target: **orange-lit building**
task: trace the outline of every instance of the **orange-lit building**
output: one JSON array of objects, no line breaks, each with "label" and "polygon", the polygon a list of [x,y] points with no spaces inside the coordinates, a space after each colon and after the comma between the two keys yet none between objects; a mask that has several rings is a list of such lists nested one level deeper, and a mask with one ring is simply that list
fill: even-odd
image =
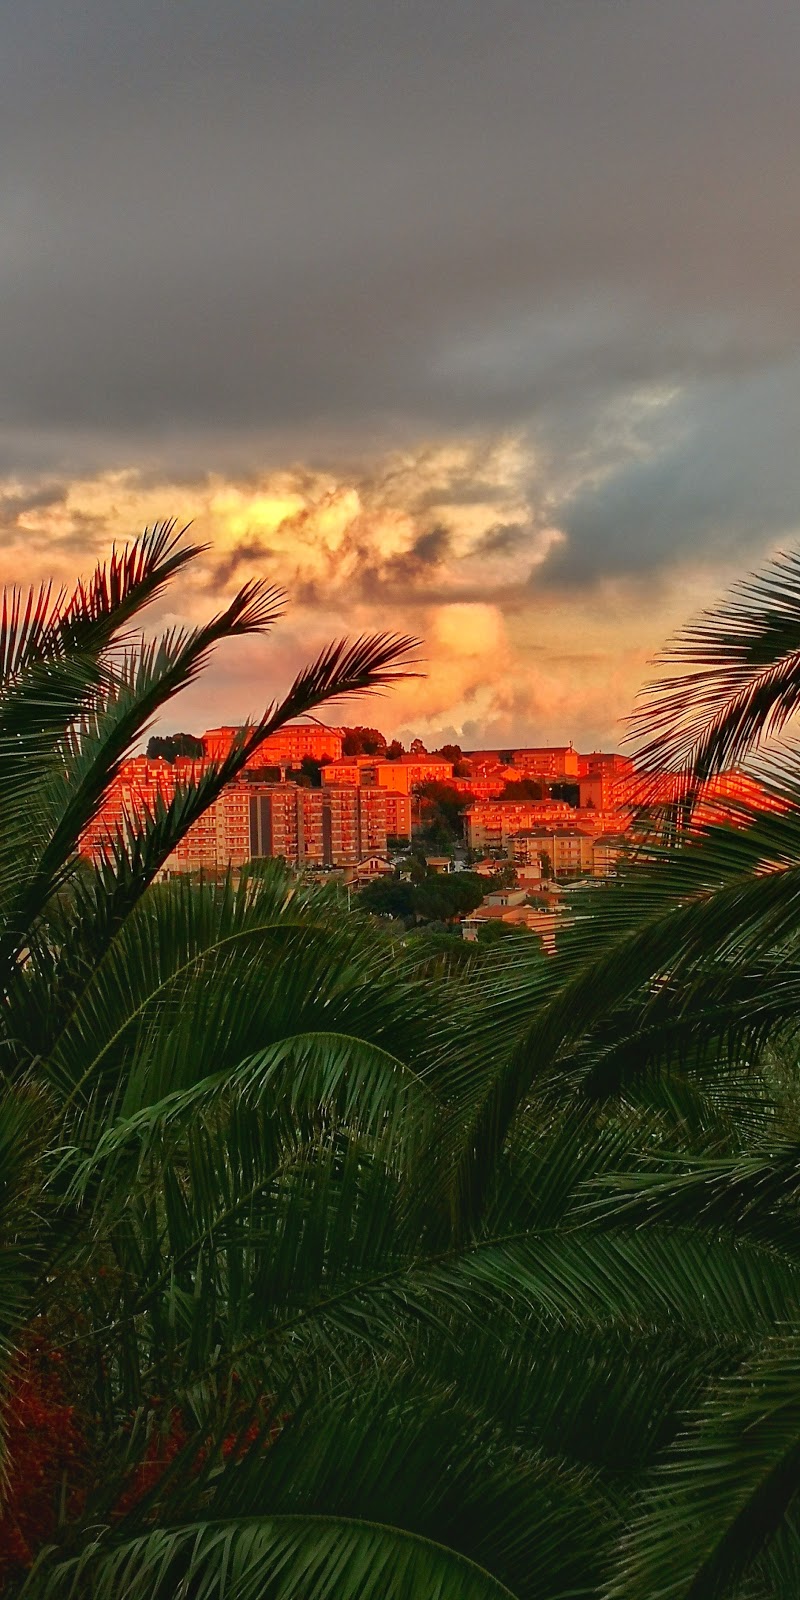
[{"label": "orange-lit building", "polygon": [[175,766],[162,758],[150,761],[142,755],[123,762],[102,809],[84,832],[81,848],[86,855],[95,854],[119,832],[124,832],[126,818],[133,820],[155,810],[159,797],[167,804],[175,792],[177,775]]},{"label": "orange-lit building", "polygon": [[513,750],[513,765],[517,772],[525,777],[540,778],[546,781],[556,781],[579,777],[579,756],[571,744],[566,747],[530,747]]},{"label": "orange-lit building", "polygon": [[297,790],[295,785],[274,785],[258,784],[248,788],[249,848],[245,860],[268,857],[281,858],[293,864],[299,864],[298,838]]},{"label": "orange-lit building", "polygon": [[326,763],[322,770],[322,777],[324,785],[348,785],[357,786],[366,781],[365,773],[373,764],[375,758],[362,756],[343,756]]},{"label": "orange-lit building", "polygon": [[508,840],[508,854],[517,866],[524,868],[549,864],[550,873],[556,879],[568,879],[586,875],[601,877],[611,876],[616,870],[618,860],[625,848],[624,840],[621,835],[594,835],[577,828],[561,828],[552,830],[542,829],[522,830]]},{"label": "orange-lit building", "polygon": [[[305,755],[318,760],[335,760],[341,757],[343,737],[340,729],[316,723],[297,723],[288,724],[268,736],[249,760],[248,767],[297,766]],[[241,729],[235,726],[224,726],[205,731],[201,738],[206,759],[221,760],[227,755]]]},{"label": "orange-lit building", "polygon": [[453,763],[433,756],[415,756],[405,755],[396,760],[376,759],[362,769],[364,775],[361,781],[408,795],[421,784],[432,782],[450,783],[453,776]]},{"label": "orange-lit building", "polygon": [[449,786],[461,794],[471,796],[477,800],[486,800],[499,797],[502,793],[506,782],[520,776],[511,769],[497,768],[494,775],[477,775],[465,777],[455,777],[447,780]]},{"label": "orange-lit building", "polygon": [[386,832],[388,837],[401,838],[410,838],[412,825],[411,812],[411,796],[404,794],[385,790],[386,823]]},{"label": "orange-lit building", "polygon": [[325,860],[331,864],[344,865],[353,865],[360,859],[359,842],[359,807],[360,789],[352,786],[330,786],[318,792],[325,803],[323,816],[324,846]]},{"label": "orange-lit building", "polygon": [[[387,834],[397,832],[393,827],[390,831],[388,824],[388,802],[400,798],[381,788],[364,787],[358,790],[358,838],[359,860],[374,856],[385,856],[387,845]],[[408,806],[410,820],[410,800]]]},{"label": "orange-lit building", "polygon": [[530,865],[538,861],[544,872],[545,863],[549,863],[549,875],[557,879],[572,878],[592,873],[594,864],[594,842],[591,836],[573,828],[541,829],[522,830],[508,839],[508,853],[511,859],[525,865]]},{"label": "orange-lit building", "polygon": [[478,802],[465,813],[466,841],[470,849],[482,854],[492,850],[506,854],[509,837],[519,831],[543,826],[547,827],[568,826],[573,823],[576,815],[575,809],[563,801],[523,801],[495,800]]},{"label": "orange-lit building", "polygon": [[594,776],[601,773],[605,773],[618,778],[629,776],[633,771],[633,762],[631,758],[616,752],[607,752],[596,751],[587,753],[578,753],[578,777]]}]

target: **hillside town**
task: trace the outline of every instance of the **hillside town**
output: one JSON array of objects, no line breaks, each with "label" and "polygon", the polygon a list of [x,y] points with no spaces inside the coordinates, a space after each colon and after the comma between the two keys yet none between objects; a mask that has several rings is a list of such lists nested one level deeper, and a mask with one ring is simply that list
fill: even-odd
[{"label": "hillside town", "polygon": [[[571,745],[464,751],[454,744],[429,753],[417,738],[408,751],[376,730],[294,722],[269,735],[249,759],[243,774],[230,782],[178,844],[164,865],[163,876],[198,874],[211,878],[262,859],[279,858],[309,877],[338,880],[357,891],[384,879],[406,885],[420,875],[468,874],[475,887],[473,895],[438,892],[439,919],[386,888],[364,895],[364,903],[379,913],[458,925],[465,940],[476,940],[499,927],[534,931],[550,949],[566,892],[576,881],[614,878],[644,792],[631,758],[614,751],[579,752]],[[97,862],[130,817],[153,812],[230,754],[242,732],[237,726],[221,726],[197,736],[186,734],[151,739],[147,752],[124,761],[104,805],[83,836],[83,853]],[[757,805],[764,800],[760,786],[745,774],[730,771],[707,785],[702,804],[707,818],[719,818],[735,804]],[[666,792],[669,774],[662,774],[660,786]],[[660,785],[650,776],[649,795]]]}]

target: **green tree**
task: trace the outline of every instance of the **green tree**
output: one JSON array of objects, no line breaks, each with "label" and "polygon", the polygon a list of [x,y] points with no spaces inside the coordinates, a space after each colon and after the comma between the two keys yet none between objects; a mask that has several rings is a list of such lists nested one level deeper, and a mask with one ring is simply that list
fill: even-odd
[{"label": "green tree", "polygon": [[364,885],[359,894],[359,902],[362,908],[377,915],[411,919],[414,915],[414,885],[389,874],[375,878]]},{"label": "green tree", "polygon": [[547,796],[547,786],[543,781],[529,778],[520,778],[522,779],[505,782],[500,798],[506,800],[529,801],[539,801]]},{"label": "green tree", "polygon": [[411,840],[407,835],[397,835],[387,834],[387,849],[393,854],[409,850]]},{"label": "green tree", "polygon": [[415,886],[413,904],[416,915],[430,921],[446,921],[458,916],[467,915],[479,905],[486,892],[486,882],[479,875],[466,872],[452,873],[433,873]]},{"label": "green tree", "polygon": [[146,752],[148,759],[162,758],[173,763],[177,757],[186,757],[198,760],[204,756],[204,747],[202,739],[188,733],[176,733],[164,736],[153,736],[149,739]]},{"label": "green tree", "polygon": [[[556,1106],[552,1175],[564,1177],[571,1121],[584,1166],[584,1202],[567,1201],[557,1230],[566,1254],[583,1231],[588,1256],[578,1272],[588,1307],[594,1274],[609,1243],[625,1257],[612,1299],[619,1326],[632,1311],[643,1331],[654,1314],[653,1337],[633,1335],[621,1363],[605,1373],[609,1386],[631,1385],[621,1410],[628,1418],[657,1377],[671,1371],[676,1395],[662,1395],[628,1441],[639,1466],[621,1536],[608,1551],[599,1591],[610,1600],[788,1597],[796,1591],[800,1559],[800,1322],[793,1298],[800,1268],[796,1212],[800,1165],[797,1143],[800,793],[795,749],[770,742],[796,709],[800,687],[800,558],[793,554],[774,563],[684,630],[662,659],[662,675],[644,691],[635,723],[641,771],[654,777],[653,802],[639,820],[634,861],[624,864],[619,882],[575,898],[573,924],[528,991],[529,1019],[508,1062],[493,1061],[486,1041],[485,1080],[463,1136],[458,1189],[476,1219],[490,1203],[491,1175],[500,1154],[513,1167],[513,1150],[537,1103]],[[727,794],[726,774],[736,765],[757,763],[762,800]],[[674,1315],[676,1338],[671,1357],[652,1297]],[[688,1294],[697,1295],[695,1337],[688,1335]],[[600,1400],[592,1378],[581,1385],[589,1406]],[[636,1282],[634,1256],[639,1250],[643,1276]],[[663,772],[675,775],[665,797]],[[724,807],[713,801],[721,780]]]},{"label": "green tree", "polygon": [[[18,1477],[19,1410],[37,1350],[65,1401],[54,1413],[82,1437],[37,1476],[39,1563],[25,1580],[19,1541],[0,1539],[4,1592],[162,1600],[177,1594],[355,1600],[434,1594],[477,1600],[556,1595],[592,1582],[599,1550],[619,1523],[617,1500],[540,1431],[541,1399],[530,1386],[531,1320],[541,1316],[564,1343],[564,1319],[581,1312],[570,1288],[575,1266],[560,1267],[515,1183],[465,1227],[453,1176],[482,1066],[469,967],[428,969],[393,932],[356,913],[343,919],[338,893],[304,887],[276,862],[222,884],[156,879],[175,844],[270,732],[328,699],[389,682],[404,668],[405,642],[379,639],[332,647],[298,677],[284,701],[244,732],[229,756],[150,813],[131,814],[98,863],[80,862],[79,840],[149,718],[201,669],[218,639],[268,629],[282,604],[274,591],[252,583],[211,624],[123,653],[143,606],[182,571],[194,552],[165,526],[118,555],[66,604],[10,598],[0,630],[0,1031],[4,1068],[0,1101],[0,1412],[6,1428],[4,1535],[35,1485]],[[496,1014],[492,1050],[510,1061],[518,1031],[518,964]]]},{"label": "green tree", "polygon": [[432,853],[452,853],[453,846],[463,839],[463,815],[472,803],[471,797],[463,794],[445,782],[431,781],[417,786],[415,793],[419,796],[421,816],[420,838]]},{"label": "green tree", "polygon": [[321,760],[309,755],[301,757],[300,770],[302,777],[311,788],[322,788],[322,768],[327,764],[325,757]]},{"label": "green tree", "polygon": [[379,729],[359,725],[351,727],[342,727],[343,737],[342,752],[344,756],[374,755],[383,755],[386,750],[387,742],[385,737]]},{"label": "green tree", "polygon": [[[0,908],[2,1088],[0,1095],[0,1372],[8,1443],[5,1526],[12,1511],[20,1352],[33,1337],[55,1356],[90,1448],[77,1484],[70,1465],[52,1486],[57,1509],[26,1591],[31,1600],[268,1596],[270,1600],[562,1599],[575,1593],[626,1600],[793,1596],[798,1568],[797,912],[800,812],[790,756],[772,763],[776,806],[730,824],[703,817],[698,787],[787,712],[800,675],[800,563],[783,564],[693,640],[702,656],[669,666],[681,686],[650,696],[644,764],[683,765],[674,801],[651,819],[634,861],[603,891],[575,890],[572,924],[546,959],[532,938],[501,939],[459,962],[357,912],[272,864],[223,884],[154,881],[175,842],[271,728],[336,694],[387,681],[404,661],[385,640],[327,651],[223,763],[151,815],[132,816],[102,863],[78,866],[78,841],[126,751],[161,704],[202,666],[216,639],[269,626],[280,601],[260,585],[248,586],[222,619],[122,660],[119,646],[143,606],[192,554],[159,529],[53,612],[46,598],[8,602],[0,635]],[[415,895],[468,875],[424,879]]]}]

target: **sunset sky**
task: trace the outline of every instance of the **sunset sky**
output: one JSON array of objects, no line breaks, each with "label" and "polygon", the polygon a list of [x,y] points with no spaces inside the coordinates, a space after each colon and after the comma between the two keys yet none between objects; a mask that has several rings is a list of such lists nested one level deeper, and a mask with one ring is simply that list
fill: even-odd
[{"label": "sunset sky", "polygon": [[800,520],[800,8],[795,0],[251,0],[247,0],[27,2],[7,9],[0,65],[0,578],[70,577],[150,520],[176,515],[212,548],[170,603],[169,621],[206,616],[246,577],[263,574],[289,591],[288,616],[271,640],[230,646],[166,721],[194,729],[255,714],[305,657],[332,635],[388,628],[422,634],[427,677],[345,717],[438,741],[615,744],[648,658],[676,624],[768,552],[797,543]]}]

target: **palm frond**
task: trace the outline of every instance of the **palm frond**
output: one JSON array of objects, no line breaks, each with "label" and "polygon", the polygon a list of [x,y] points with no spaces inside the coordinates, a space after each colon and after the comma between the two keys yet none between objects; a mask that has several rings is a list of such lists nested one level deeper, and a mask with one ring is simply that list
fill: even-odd
[{"label": "palm frond", "polygon": [[779,733],[800,703],[800,554],[793,552],[776,559],[759,574],[735,585],[727,600],[703,614],[679,633],[656,663],[670,670],[643,689],[630,732],[637,746],[637,763],[645,772],[672,770],[699,782],[738,763],[761,741]]},{"label": "palm frond", "polygon": [[777,1533],[800,1489],[800,1351],[796,1335],[776,1335],[755,1358],[711,1389],[689,1426],[665,1455],[622,1550],[617,1571],[607,1593],[616,1600],[650,1600],[655,1592],[667,1600],[708,1600],[728,1594]]},{"label": "palm frond", "polygon": [[286,1600],[329,1600],[333,1593],[342,1600],[448,1600],[517,1600],[511,1591],[473,1563],[436,1543],[397,1529],[341,1518],[300,1515],[158,1530],[115,1547],[111,1539],[92,1542],[80,1557],[60,1564],[30,1582],[23,1594],[41,1596],[41,1600],[68,1600],[91,1592],[95,1600],[174,1600],[184,1595],[203,1600]]}]

